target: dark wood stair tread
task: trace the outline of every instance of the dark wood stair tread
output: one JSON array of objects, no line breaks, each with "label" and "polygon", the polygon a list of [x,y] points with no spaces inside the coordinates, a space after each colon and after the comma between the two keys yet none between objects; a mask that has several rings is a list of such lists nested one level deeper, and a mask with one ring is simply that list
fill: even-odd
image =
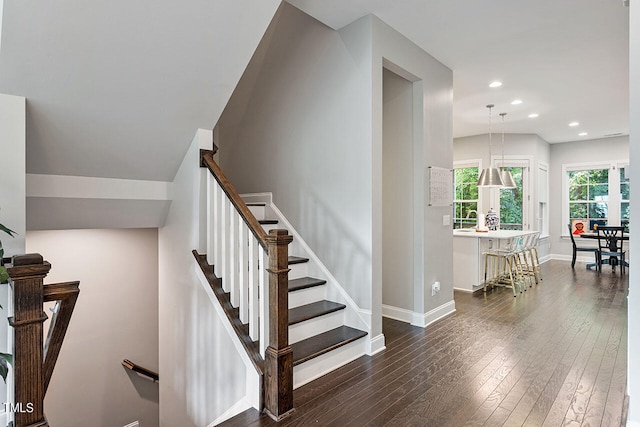
[{"label": "dark wood stair tread", "polygon": [[294,366],[305,362],[316,357],[354,341],[367,335],[367,332],[345,326],[340,327],[290,345],[293,351]]},{"label": "dark wood stair tread", "polygon": [[246,206],[262,207],[266,206],[266,203],[264,202],[249,202],[251,203],[246,203]]},{"label": "dark wood stair tread", "polygon": [[295,324],[341,310],[347,307],[343,304],[325,300],[315,302],[294,308],[288,309],[289,325]]},{"label": "dark wood stair tread", "polygon": [[324,280],[318,279],[310,277],[301,278],[289,280],[288,284],[288,288],[289,292],[300,290],[313,287],[322,285],[327,282]]},{"label": "dark wood stair tread", "polygon": [[306,263],[310,260],[307,258],[300,257],[294,256],[289,256],[288,259],[288,263],[289,265],[296,264]]},{"label": "dark wood stair tread", "polygon": [[264,225],[269,225],[278,224],[278,220],[272,219],[264,219],[262,220],[258,220],[259,224]]}]

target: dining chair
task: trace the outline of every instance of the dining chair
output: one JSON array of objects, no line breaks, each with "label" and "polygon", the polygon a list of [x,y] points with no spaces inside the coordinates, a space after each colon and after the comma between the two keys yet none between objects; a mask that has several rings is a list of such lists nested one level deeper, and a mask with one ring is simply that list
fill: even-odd
[{"label": "dining chair", "polygon": [[574,268],[576,260],[577,252],[593,252],[595,257],[596,263],[599,267],[599,261],[598,263],[599,258],[598,253],[599,249],[592,247],[580,247],[576,245],[575,239],[572,233],[572,229],[571,224],[568,224],[569,236],[570,236],[573,248],[572,260],[571,267]]},{"label": "dining chair", "polygon": [[601,273],[603,261],[603,257],[609,257],[608,263],[613,266],[611,270],[615,272],[615,265],[619,263],[621,275],[625,273],[626,257],[626,253],[624,250],[623,245],[625,226],[602,226],[598,228],[598,242],[599,250],[597,255],[598,271]]}]

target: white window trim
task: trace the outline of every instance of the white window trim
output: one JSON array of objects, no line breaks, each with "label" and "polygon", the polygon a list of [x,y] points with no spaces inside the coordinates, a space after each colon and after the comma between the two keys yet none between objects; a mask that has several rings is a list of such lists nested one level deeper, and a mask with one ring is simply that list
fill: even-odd
[{"label": "white window trim", "polygon": [[[561,237],[569,237],[568,229],[566,225],[569,223],[569,193],[568,189],[569,181],[568,172],[584,170],[605,169],[609,170],[609,188],[608,213],[608,220],[610,225],[619,225],[620,217],[620,200],[619,187],[620,183],[618,169],[624,165],[629,165],[629,160],[616,160],[612,161],[590,162],[562,164],[562,214],[560,227],[561,231]],[[618,188],[612,193],[610,188]],[[614,171],[613,175],[610,171]]]},{"label": "white window trim", "polygon": [[[538,225],[540,219],[538,215],[540,203],[545,202],[545,211],[546,227],[542,226],[543,230],[536,230],[541,232],[541,238],[549,237],[550,233],[550,220],[549,213],[550,215],[549,200],[549,172],[550,168],[548,163],[544,162],[538,162],[538,168],[537,191],[537,199],[534,204],[535,204],[536,208],[534,208],[536,213],[535,220],[535,224]],[[541,184],[539,177],[540,171],[545,171],[546,175],[546,188],[544,188],[546,200],[541,200],[540,194],[542,189]]]},{"label": "white window trim", "polygon": [[[453,162],[453,170],[458,169],[472,167],[478,167],[478,173],[480,174],[482,171],[482,159],[468,159],[466,160],[459,160]],[[478,191],[477,212],[483,212],[481,192],[479,187]],[[454,201],[455,199],[455,193],[454,195]]]},{"label": "white window trim", "polygon": [[[503,156],[495,155],[491,157],[492,166],[497,168],[504,167],[519,167],[526,168],[526,179],[523,179],[523,210],[523,230],[532,230],[532,224],[530,218],[536,217],[533,211],[533,206],[531,194],[533,176],[531,172],[531,166],[533,163],[533,156],[521,155],[505,155],[503,164]],[[496,207],[499,216],[500,196],[499,189],[491,189],[490,196],[490,205]]]}]

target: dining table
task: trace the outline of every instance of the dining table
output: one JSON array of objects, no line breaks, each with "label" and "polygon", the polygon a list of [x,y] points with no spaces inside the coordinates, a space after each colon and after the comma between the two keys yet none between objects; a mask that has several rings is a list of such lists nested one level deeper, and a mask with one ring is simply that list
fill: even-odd
[{"label": "dining table", "polygon": [[[581,238],[589,239],[593,239],[598,240],[598,233],[588,233],[586,232],[578,235]],[[618,261],[616,257],[611,257],[608,259],[602,260],[602,263],[612,265],[612,269],[616,266]],[[594,267],[598,268],[597,267],[597,263],[588,263],[585,268],[590,269]],[[629,241],[629,234],[625,234],[620,238],[624,241]],[[624,265],[627,269],[629,266],[628,261],[624,261]],[[616,262],[614,263],[611,262],[612,258]],[[615,251],[615,245],[612,249]]]}]

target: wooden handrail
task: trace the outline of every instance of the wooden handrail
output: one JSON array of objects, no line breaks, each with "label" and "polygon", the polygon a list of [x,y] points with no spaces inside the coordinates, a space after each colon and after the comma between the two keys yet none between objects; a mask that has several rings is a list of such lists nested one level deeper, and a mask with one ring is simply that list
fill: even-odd
[{"label": "wooden handrail", "polygon": [[74,282],[68,282],[44,285],[43,294],[44,302],[48,302],[57,301],[51,321],[47,338],[44,345],[44,368],[43,372],[44,390],[45,395],[66,334],[66,333],[79,293],[79,281]]},{"label": "wooden handrail", "polygon": [[[200,150],[200,166],[208,168],[211,173],[261,247],[268,256],[268,263],[261,263],[268,266],[268,287],[263,285],[262,289],[268,288],[268,308],[264,309],[262,320],[261,331],[269,330],[268,346],[265,350],[263,383],[265,412],[275,420],[280,420],[288,416],[293,410],[293,353],[288,341],[288,246],[293,239],[287,230],[270,230],[268,235],[214,160],[214,150]],[[247,271],[246,257],[240,265],[232,267],[236,271]],[[248,266],[251,274],[252,264],[251,257],[257,254],[249,254]],[[257,323],[257,315],[255,321],[249,320],[250,327]],[[222,228],[223,238],[227,227],[226,223]],[[249,296],[254,288],[254,284],[249,286]],[[249,304],[259,304],[257,298]],[[267,298],[263,298],[261,304],[267,302]],[[224,256],[221,265],[225,267]],[[235,288],[231,286],[231,296]],[[217,254],[211,258],[215,261]],[[243,254],[244,248],[238,253]],[[223,281],[229,278],[221,277]],[[249,284],[253,283],[250,277]],[[223,275],[225,270],[221,268]]]},{"label": "wooden handrail", "polygon": [[122,362],[122,366],[139,374],[145,376],[149,378],[155,382],[159,382],[159,374],[132,362],[125,358]]},{"label": "wooden handrail", "polygon": [[253,214],[248,208],[238,193],[233,186],[228,180],[213,158],[214,152],[210,150],[200,150],[200,156],[201,166],[207,168],[215,178],[248,227],[251,232],[265,251],[268,251],[267,234]]}]

